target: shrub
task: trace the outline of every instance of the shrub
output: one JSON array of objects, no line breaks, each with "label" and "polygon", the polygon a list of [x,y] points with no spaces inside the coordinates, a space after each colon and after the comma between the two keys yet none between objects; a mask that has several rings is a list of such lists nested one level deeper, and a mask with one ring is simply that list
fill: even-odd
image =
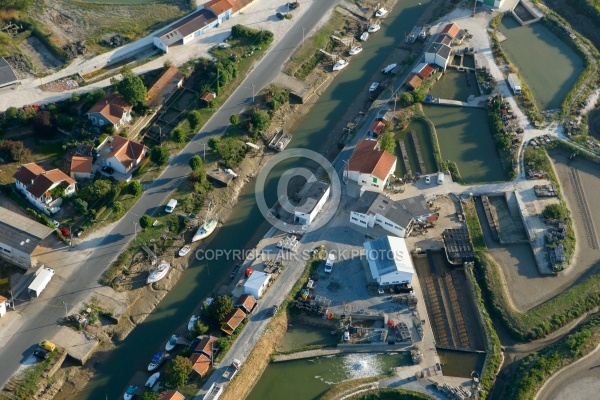
[{"label": "shrub", "polygon": [[132,180],[128,185],[128,189],[129,193],[133,195],[135,197],[139,196],[142,193],[143,189],[142,184],[137,180]]},{"label": "shrub", "polygon": [[193,110],[188,114],[187,119],[192,130],[195,131],[196,129],[199,125],[201,121],[201,116],[199,112],[197,110]]},{"label": "shrub", "polygon": [[177,128],[173,131],[172,136],[172,140],[176,143],[183,143],[186,141],[186,137],[185,133],[182,128]]},{"label": "shrub", "polygon": [[230,122],[232,125],[236,125],[239,124],[240,120],[238,115],[234,114],[233,113],[230,117]]},{"label": "shrub", "polygon": [[169,365],[165,374],[165,381],[169,386],[177,388],[181,387],[185,385],[187,381],[189,376],[193,369],[192,363],[190,359],[180,356],[176,356]]},{"label": "shrub", "polygon": [[167,148],[162,146],[156,146],[151,150],[150,155],[150,159],[155,163],[159,165],[164,165],[168,162],[170,155],[170,154]]},{"label": "shrub", "polygon": [[195,155],[191,157],[189,161],[190,168],[195,172],[199,171],[202,167],[203,165],[203,161],[201,157],[197,155]]},{"label": "shrub", "polygon": [[216,321],[222,321],[230,314],[234,307],[232,298],[227,295],[222,295],[217,297],[209,307],[209,316]]},{"label": "shrub", "polygon": [[153,221],[151,217],[149,215],[145,214],[139,219],[140,226],[142,229],[146,229],[152,225]]}]

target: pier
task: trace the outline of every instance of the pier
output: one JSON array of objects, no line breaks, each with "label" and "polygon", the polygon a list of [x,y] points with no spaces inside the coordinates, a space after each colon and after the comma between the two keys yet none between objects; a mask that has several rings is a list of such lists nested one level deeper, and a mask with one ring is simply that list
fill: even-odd
[{"label": "pier", "polygon": [[427,174],[427,172],[423,157],[421,151],[420,145],[415,131],[413,129],[410,133],[413,141],[416,152],[416,154],[418,159],[420,171],[421,174]]},{"label": "pier", "polygon": [[399,145],[401,150],[402,157],[406,171],[406,175],[412,176],[412,173],[409,160],[408,155],[405,144],[403,140],[398,140]]}]

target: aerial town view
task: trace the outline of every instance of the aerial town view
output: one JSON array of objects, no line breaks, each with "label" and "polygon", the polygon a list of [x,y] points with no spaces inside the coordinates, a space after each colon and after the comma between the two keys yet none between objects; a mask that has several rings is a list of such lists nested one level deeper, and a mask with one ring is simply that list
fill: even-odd
[{"label": "aerial town view", "polygon": [[600,198],[600,3],[595,0],[0,0],[0,399],[21,400],[203,400],[389,400],[404,399],[581,400],[600,399],[600,213],[594,212],[593,201]]}]

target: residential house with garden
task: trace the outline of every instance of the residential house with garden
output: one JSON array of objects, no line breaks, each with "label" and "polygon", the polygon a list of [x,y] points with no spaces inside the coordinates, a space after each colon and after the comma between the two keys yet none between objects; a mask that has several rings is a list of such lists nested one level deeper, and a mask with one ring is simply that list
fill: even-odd
[{"label": "residential house with garden", "polygon": [[355,148],[351,156],[347,166],[346,176],[349,180],[357,182],[361,190],[366,190],[382,192],[390,177],[395,172],[397,160],[393,154],[378,148],[378,141],[366,139],[359,142]]},{"label": "residential house with garden", "polygon": [[122,95],[116,93],[112,93],[104,96],[94,104],[86,114],[92,124],[99,127],[110,126],[117,130],[132,120],[131,112],[132,108],[132,105],[128,103]]},{"label": "residential house with garden", "polygon": [[59,211],[63,200],[63,196],[70,197],[76,192],[76,181],[59,169],[55,169],[47,171],[35,163],[29,163],[20,166],[13,176],[15,179],[15,186],[34,206],[47,215],[52,215]]},{"label": "residential house with garden", "polygon": [[117,172],[126,175],[131,174],[140,164],[148,152],[148,148],[144,145],[127,139],[120,136],[113,136],[106,139],[106,142],[100,145],[99,148],[104,148],[105,157],[104,157],[103,164],[113,168]]}]

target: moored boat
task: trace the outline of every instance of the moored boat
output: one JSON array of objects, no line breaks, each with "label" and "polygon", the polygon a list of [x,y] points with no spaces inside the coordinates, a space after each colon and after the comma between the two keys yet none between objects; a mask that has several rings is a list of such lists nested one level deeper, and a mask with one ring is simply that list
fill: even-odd
[{"label": "moored boat", "polygon": [[363,50],[361,46],[356,46],[349,50],[349,55],[353,56],[359,53]]},{"label": "moored boat", "polygon": [[363,32],[361,36],[360,35],[360,40],[364,42],[368,39],[369,35],[369,33],[367,32]]},{"label": "moored boat", "polygon": [[381,17],[388,13],[388,10],[384,8],[381,8],[377,10],[375,14],[376,17]]},{"label": "moored boat", "polygon": [[184,245],[179,251],[178,255],[181,257],[182,257],[188,254],[191,249],[191,246],[189,245]]},{"label": "moored boat", "polygon": [[165,349],[166,351],[170,351],[174,349],[177,344],[177,341],[179,337],[179,335],[175,334],[173,334],[167,343],[166,342]]},{"label": "moored boat", "polygon": [[159,368],[162,363],[164,362],[165,358],[165,353],[161,351],[160,351],[156,353],[155,354],[152,359],[147,368],[148,371],[151,372]]},{"label": "moored boat", "polygon": [[344,68],[349,64],[347,60],[341,59],[341,60],[335,63],[333,67],[333,71],[338,71]]},{"label": "moored boat", "polygon": [[207,219],[204,224],[199,227],[192,240],[194,242],[204,239],[211,235],[215,230],[218,224],[218,219],[215,217]]},{"label": "moored boat", "polygon": [[123,397],[124,400],[132,400],[135,395],[138,388],[138,386],[133,385],[129,385],[126,390]]},{"label": "moored boat", "polygon": [[170,264],[165,260],[163,260],[156,269],[152,270],[149,275],[147,279],[147,284],[150,284],[158,281],[165,277],[168,272],[170,268]]},{"label": "moored boat", "polygon": [[194,327],[196,323],[196,322],[199,318],[200,317],[196,315],[192,315],[188,323],[187,327],[188,331],[191,331]]},{"label": "moored boat", "polygon": [[149,377],[150,378],[146,381],[145,386],[146,387],[152,388],[156,383],[160,377],[160,372],[157,372],[155,373]]},{"label": "moored boat", "polygon": [[380,25],[376,24],[373,24],[368,27],[368,33],[374,33],[380,30],[381,29]]}]

